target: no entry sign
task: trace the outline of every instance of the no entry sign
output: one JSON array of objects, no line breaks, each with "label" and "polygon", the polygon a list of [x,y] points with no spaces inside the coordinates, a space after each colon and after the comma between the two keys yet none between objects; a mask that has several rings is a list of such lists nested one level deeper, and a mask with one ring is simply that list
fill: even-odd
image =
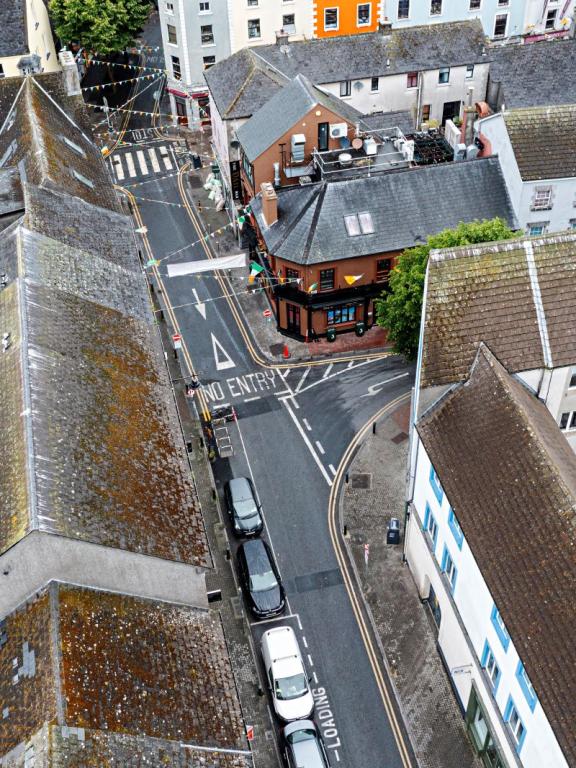
[{"label": "no entry sign", "polygon": [[270,309],[265,309],[263,312],[263,316],[266,318],[270,318],[272,315],[272,310]]},{"label": "no entry sign", "polygon": [[247,740],[250,742],[254,740],[254,727],[251,725],[246,725],[246,732]]}]

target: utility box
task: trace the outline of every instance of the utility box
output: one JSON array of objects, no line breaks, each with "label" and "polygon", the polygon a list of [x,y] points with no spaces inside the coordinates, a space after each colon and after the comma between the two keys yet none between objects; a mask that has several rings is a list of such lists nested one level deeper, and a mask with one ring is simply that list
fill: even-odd
[{"label": "utility box", "polygon": [[388,524],[387,531],[387,544],[396,545],[400,543],[400,524],[398,518],[391,518]]},{"label": "utility box", "polygon": [[355,324],[355,332],[356,336],[360,337],[363,336],[366,330],[366,326],[364,322],[360,321]]},{"label": "utility box", "polygon": [[334,328],[328,328],[326,334],[327,341],[332,342],[336,341],[336,329]]}]

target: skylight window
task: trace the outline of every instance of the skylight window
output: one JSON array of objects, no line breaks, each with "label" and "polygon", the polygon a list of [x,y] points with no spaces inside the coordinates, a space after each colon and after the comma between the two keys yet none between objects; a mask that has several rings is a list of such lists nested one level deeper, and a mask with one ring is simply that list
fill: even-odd
[{"label": "skylight window", "polygon": [[72,173],[73,177],[89,188],[94,189],[94,183],[89,179],[74,169],[73,168]]},{"label": "skylight window", "polygon": [[62,141],[69,147],[79,155],[83,157],[87,157],[85,151],[77,144],[65,136],[61,136]]},{"label": "skylight window", "polygon": [[372,234],[375,230],[370,212],[359,212],[361,213],[348,215],[344,216],[344,221],[348,235],[352,237],[358,236],[362,234]]}]

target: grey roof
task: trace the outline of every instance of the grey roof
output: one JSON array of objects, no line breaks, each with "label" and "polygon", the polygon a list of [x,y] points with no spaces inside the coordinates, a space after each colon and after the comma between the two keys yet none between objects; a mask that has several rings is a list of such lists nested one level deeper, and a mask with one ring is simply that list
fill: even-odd
[{"label": "grey roof", "polygon": [[417,423],[418,432],[489,590],[493,598],[566,759],[566,765],[576,765],[576,697],[576,646],[574,642],[576,573],[576,457],[547,407],[517,379],[510,375],[489,350],[481,344],[467,382],[456,387]]},{"label": "grey roof", "polygon": [[33,755],[35,768],[67,768],[149,766],[169,768],[247,768],[253,764],[247,746],[241,710],[219,613],[184,606],[52,582],[6,617],[3,623],[4,638],[0,648],[0,688],[7,711],[0,720],[0,764],[6,768],[25,768]]},{"label": "grey roof", "polygon": [[0,4],[0,58],[20,55],[28,52],[26,18],[26,0],[3,0]]},{"label": "grey roof", "polygon": [[[545,41],[528,44],[498,46],[490,49],[490,81],[501,85],[501,98],[507,109],[569,103],[576,103],[576,78],[568,74],[576,72],[576,39],[572,38],[565,40]],[[494,108],[500,105],[492,104]]]},{"label": "grey roof", "polygon": [[512,110],[504,112],[503,117],[522,179],[531,180],[576,177],[576,104],[570,104]]},{"label": "grey roof", "polygon": [[[426,241],[427,236],[455,226],[459,223],[499,216],[514,226],[515,220],[497,157],[480,160],[414,168],[341,181],[324,182],[299,188],[278,190],[279,221],[267,228],[261,214],[261,199],[259,194],[251,204],[269,251],[276,256],[296,263],[313,264],[366,255],[402,250]],[[343,216],[364,211],[370,211],[375,230],[373,234],[348,237]]]},{"label": "grey roof", "polygon": [[[421,387],[450,384],[466,379],[480,341],[488,344],[509,371],[516,372],[547,367],[576,365],[576,234],[564,233],[554,235],[432,251],[429,259],[421,379]],[[542,312],[536,311],[541,302]]]},{"label": "grey roof", "polygon": [[0,217],[19,211],[24,210],[24,203],[22,187],[19,172],[17,168],[0,168]]},{"label": "grey roof", "polygon": [[242,49],[235,54],[219,62],[203,73],[213,99],[222,118],[227,119],[247,118],[267,102],[289,79],[271,67],[250,49]]},{"label": "grey roof", "polygon": [[289,131],[311,111],[316,105],[320,105],[333,112],[340,117],[353,123],[360,120],[361,113],[338,98],[313,85],[304,75],[298,75],[279,91],[246,122],[237,130],[237,138],[251,163],[284,134]]},{"label": "grey roof", "polygon": [[415,133],[415,118],[411,111],[405,110],[399,110],[388,112],[378,112],[367,114],[362,116],[361,121],[362,125],[369,131],[377,131],[381,129],[386,132],[391,128],[396,127],[400,129],[405,136]]},{"label": "grey roof", "polygon": [[217,63],[204,73],[211,94],[222,118],[248,117],[264,105],[283,83],[283,75],[291,79],[300,74],[307,76],[311,82],[317,85],[332,83],[347,79],[357,79],[398,74],[411,71],[436,69],[440,67],[480,63],[488,60],[483,54],[485,38],[480,20],[472,20],[399,29],[385,35],[379,32],[294,42],[287,45],[266,45],[251,49],[244,49]]}]

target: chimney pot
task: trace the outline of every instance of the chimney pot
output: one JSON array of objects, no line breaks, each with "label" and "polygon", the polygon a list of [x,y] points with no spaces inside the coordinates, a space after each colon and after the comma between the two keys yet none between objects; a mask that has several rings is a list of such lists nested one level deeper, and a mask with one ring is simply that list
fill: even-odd
[{"label": "chimney pot", "polygon": [[278,197],[272,183],[268,182],[263,182],[261,185],[262,213],[265,221],[268,227],[272,226],[278,219]]}]

